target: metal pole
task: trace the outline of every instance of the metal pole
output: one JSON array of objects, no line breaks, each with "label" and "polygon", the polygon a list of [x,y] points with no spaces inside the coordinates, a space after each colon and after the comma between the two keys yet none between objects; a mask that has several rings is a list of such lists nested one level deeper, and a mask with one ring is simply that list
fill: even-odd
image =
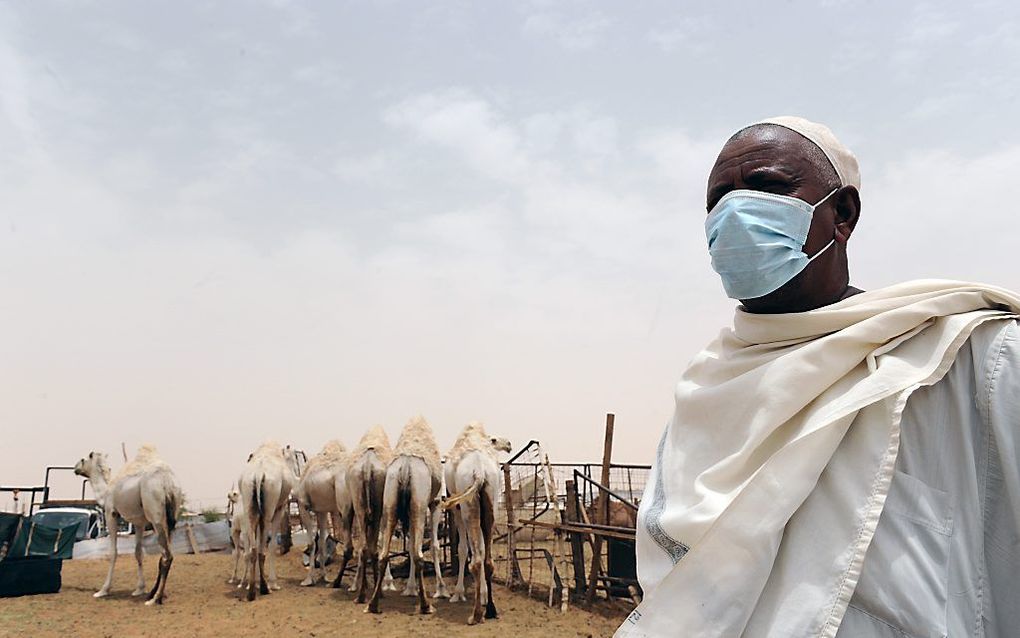
[{"label": "metal pole", "polygon": [[515,508],[512,497],[510,470],[509,464],[504,464],[503,468],[504,482],[504,499],[508,526],[507,535],[507,548],[508,553],[507,557],[508,569],[506,581],[507,589],[512,589],[516,579],[520,577],[520,572],[516,557],[515,548],[515,532],[516,524]]},{"label": "metal pole", "polygon": [[[570,539],[575,585],[575,594],[579,595],[586,590],[584,567],[584,544],[582,536],[578,533],[570,532]],[[566,485],[566,510],[564,514],[568,522],[580,522],[578,496],[575,480],[567,480]]]}]

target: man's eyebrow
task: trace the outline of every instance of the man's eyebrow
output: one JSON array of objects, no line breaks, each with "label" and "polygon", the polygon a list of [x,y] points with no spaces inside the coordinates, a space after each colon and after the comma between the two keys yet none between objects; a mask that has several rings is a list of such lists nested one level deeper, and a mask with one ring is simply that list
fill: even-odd
[{"label": "man's eyebrow", "polygon": [[[743,174],[743,181],[754,190],[785,190],[789,187],[797,186],[801,180],[797,173],[780,166],[761,166],[749,170]],[[706,200],[706,209],[711,210],[720,199],[733,189],[733,184],[728,180],[710,187]]]}]

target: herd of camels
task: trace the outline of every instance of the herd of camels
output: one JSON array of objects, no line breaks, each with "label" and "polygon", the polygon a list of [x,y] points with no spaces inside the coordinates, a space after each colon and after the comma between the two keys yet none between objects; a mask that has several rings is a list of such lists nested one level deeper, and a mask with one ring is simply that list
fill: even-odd
[{"label": "herd of camels", "polygon": [[[251,454],[239,477],[238,490],[230,492],[232,531],[235,548],[234,573],[229,582],[239,580],[249,602],[278,588],[275,567],[275,531],[285,519],[291,494],[296,496],[302,521],[316,554],[309,559],[308,574],[301,585],[313,585],[325,578],[326,537],[331,527],[342,548],[340,569],[332,587],[340,587],[345,568],[353,555],[357,561],[356,576],[348,591],[356,592],[355,603],[368,603],[366,611],[378,614],[383,589],[396,589],[389,574],[390,545],[398,521],[402,528],[410,559],[410,572],[403,595],[417,595],[420,614],[434,612],[425,591],[422,548],[427,521],[431,519],[432,548],[437,548],[438,510],[453,509],[460,540],[458,581],[450,596],[434,550],[436,597],[465,602],[464,573],[469,554],[474,586],[474,603],[469,625],[498,617],[492,594],[493,559],[491,549],[499,475],[498,453],[511,451],[509,440],[489,436],[480,422],[469,423],[461,432],[442,465],[431,426],[419,415],[405,425],[395,447],[380,426],[373,426],[350,452],[338,441],[329,441],[319,454],[309,460],[298,476],[292,450],[269,440]],[[152,446],[146,446],[112,478],[105,454],[92,452],[76,464],[75,473],[87,478],[106,515],[109,529],[116,530],[118,518],[131,523],[135,529],[138,579],[133,595],[147,595],[146,605],[162,604],[173,557],[170,540],[182,494],[173,473]],[[148,524],[154,529],[161,549],[156,583],[147,593],[142,566],[142,536]],[[96,598],[109,594],[117,555],[116,534],[111,534],[111,558],[107,577]],[[368,594],[368,569],[373,570],[373,590]],[[444,481],[450,496],[445,499],[440,491]],[[243,554],[243,577],[237,577]]]}]

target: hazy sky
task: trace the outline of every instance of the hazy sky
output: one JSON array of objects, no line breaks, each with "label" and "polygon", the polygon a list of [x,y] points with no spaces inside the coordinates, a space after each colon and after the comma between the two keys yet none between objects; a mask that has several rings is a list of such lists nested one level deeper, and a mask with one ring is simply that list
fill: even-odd
[{"label": "hazy sky", "polygon": [[537,437],[556,461],[598,460],[605,412],[617,413],[616,461],[647,462],[672,407],[672,387],[691,356],[730,321],[733,307],[708,264],[703,231],[705,179],[720,144],[736,127],[771,114],[799,114],[826,123],[860,156],[863,215],[850,246],[854,282],[867,289],[919,277],[974,279],[1020,289],[1015,186],[1020,172],[1020,3],[748,2],[281,2],[52,2],[0,2],[0,484],[41,484],[46,464],[72,464],[91,449],[107,451],[119,463],[119,446],[153,442],[177,471],[192,504],[220,504],[250,450],[268,436],[313,452],[334,436],[352,446],[370,424],[383,423],[392,436],[418,411],[431,421],[444,452],[465,422],[477,418],[518,445]]}]

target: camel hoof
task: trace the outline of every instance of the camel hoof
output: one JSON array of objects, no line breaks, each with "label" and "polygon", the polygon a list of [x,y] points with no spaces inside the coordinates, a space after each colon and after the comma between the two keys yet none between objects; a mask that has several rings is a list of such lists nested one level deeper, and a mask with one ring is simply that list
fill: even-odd
[{"label": "camel hoof", "polygon": [[143,585],[141,588],[134,590],[131,594],[132,597],[136,597],[148,593]]},{"label": "camel hoof", "polygon": [[406,588],[399,594],[403,597],[412,597],[417,595],[417,591],[414,589],[406,589]]},{"label": "camel hoof", "polygon": [[160,598],[153,598],[148,600],[144,603],[146,606],[161,605],[162,603],[162,599]]},{"label": "camel hoof", "polygon": [[390,582],[391,583],[384,583],[382,590],[385,591],[397,591],[397,587],[394,583]]},{"label": "camel hoof", "polygon": [[484,622],[484,618],[480,617],[475,617],[477,616],[473,615],[468,619],[468,625],[472,625],[485,623]]},{"label": "camel hoof", "polygon": [[102,598],[108,596],[109,592],[107,591],[102,590],[95,592],[93,595],[94,598]]},{"label": "camel hoof", "polygon": [[353,593],[357,591],[357,587],[354,585],[351,586],[347,588],[347,590],[348,593]]},{"label": "camel hoof", "polygon": [[270,590],[275,591],[279,591],[281,590],[281,586],[275,583],[270,586]]},{"label": "camel hoof", "polygon": [[463,594],[454,593],[449,599],[451,603],[461,602],[465,602],[467,600]]},{"label": "camel hoof", "polygon": [[488,619],[498,619],[499,615],[497,611],[495,610],[490,610],[492,611],[487,610],[485,614],[485,618]]},{"label": "camel hoof", "polygon": [[303,587],[307,587],[315,585],[315,581],[307,578],[303,580],[302,580],[299,585]]},{"label": "camel hoof", "polygon": [[419,609],[422,615],[430,615],[435,613],[435,608],[430,604],[426,606]]},{"label": "camel hoof", "polygon": [[380,612],[378,605],[374,606],[370,604],[363,610],[365,614],[366,613],[379,614]]}]

